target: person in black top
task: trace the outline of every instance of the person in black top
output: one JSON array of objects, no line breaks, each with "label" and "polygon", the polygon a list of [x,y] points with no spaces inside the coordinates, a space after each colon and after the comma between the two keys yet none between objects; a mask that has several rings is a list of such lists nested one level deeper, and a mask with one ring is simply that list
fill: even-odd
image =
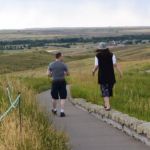
[{"label": "person in black top", "polygon": [[120,77],[122,77],[122,72],[118,64],[117,65],[116,57],[113,53],[112,54],[106,44],[107,43],[102,42],[98,44],[100,45],[99,46],[96,52],[97,52],[95,59],[95,66],[92,73],[93,73],[93,77],[98,69],[98,82],[100,85],[101,90],[102,94],[102,96],[104,99],[104,107],[106,111],[110,111],[111,109],[110,102],[110,97],[113,96],[113,89],[114,85],[116,82],[114,70],[114,66],[116,68],[119,73]]}]

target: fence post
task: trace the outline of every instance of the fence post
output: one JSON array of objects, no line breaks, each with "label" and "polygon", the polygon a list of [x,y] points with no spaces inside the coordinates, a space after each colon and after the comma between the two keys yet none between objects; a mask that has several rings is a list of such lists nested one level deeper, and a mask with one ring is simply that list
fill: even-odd
[{"label": "fence post", "polygon": [[[21,96],[19,99],[19,116],[20,128],[20,135],[22,139],[22,116],[21,103]],[[18,94],[21,95],[20,91]]]}]

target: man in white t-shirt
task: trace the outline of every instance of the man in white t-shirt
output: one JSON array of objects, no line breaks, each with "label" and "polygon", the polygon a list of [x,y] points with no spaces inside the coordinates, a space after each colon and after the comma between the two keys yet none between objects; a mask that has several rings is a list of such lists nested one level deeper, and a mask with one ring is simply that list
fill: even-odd
[{"label": "man in white t-shirt", "polygon": [[110,102],[110,97],[113,96],[113,89],[114,85],[116,82],[114,68],[115,67],[119,73],[120,77],[122,76],[122,72],[118,64],[117,63],[116,56],[112,53],[110,51],[106,44],[107,43],[102,42],[98,44],[100,45],[99,46],[97,50],[97,54],[95,58],[95,66],[93,70],[93,75],[95,75],[95,73],[98,69],[98,83],[100,84],[100,88],[102,93],[102,97],[104,98],[104,107],[106,111],[110,111],[111,109]]}]

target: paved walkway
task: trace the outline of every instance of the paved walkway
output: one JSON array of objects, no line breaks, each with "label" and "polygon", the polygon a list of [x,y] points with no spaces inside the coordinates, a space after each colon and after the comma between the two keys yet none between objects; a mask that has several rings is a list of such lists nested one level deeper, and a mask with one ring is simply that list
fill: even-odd
[{"label": "paved walkway", "polygon": [[[53,118],[55,126],[60,130],[67,132],[70,138],[71,145],[73,150],[150,150],[150,147],[148,147],[140,142],[128,136],[124,133],[99,120],[98,120],[85,111],[77,108],[73,106],[70,102],[66,101],[66,114],[67,114],[66,118],[61,118],[57,116]],[[51,102],[50,91],[48,91],[41,93],[38,97],[38,101],[40,105],[45,109],[42,109],[48,113],[51,112]]]}]

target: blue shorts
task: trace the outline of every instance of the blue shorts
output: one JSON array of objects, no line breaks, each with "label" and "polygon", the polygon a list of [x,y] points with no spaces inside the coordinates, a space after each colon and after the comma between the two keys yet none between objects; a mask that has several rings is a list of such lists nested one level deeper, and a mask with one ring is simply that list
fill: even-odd
[{"label": "blue shorts", "polygon": [[102,97],[112,97],[113,95],[113,88],[114,84],[101,84],[100,86],[102,94]]},{"label": "blue shorts", "polygon": [[54,81],[52,82],[51,95],[54,100],[62,99],[66,99],[67,97],[66,80],[65,82],[65,80],[62,80],[58,81]]}]

